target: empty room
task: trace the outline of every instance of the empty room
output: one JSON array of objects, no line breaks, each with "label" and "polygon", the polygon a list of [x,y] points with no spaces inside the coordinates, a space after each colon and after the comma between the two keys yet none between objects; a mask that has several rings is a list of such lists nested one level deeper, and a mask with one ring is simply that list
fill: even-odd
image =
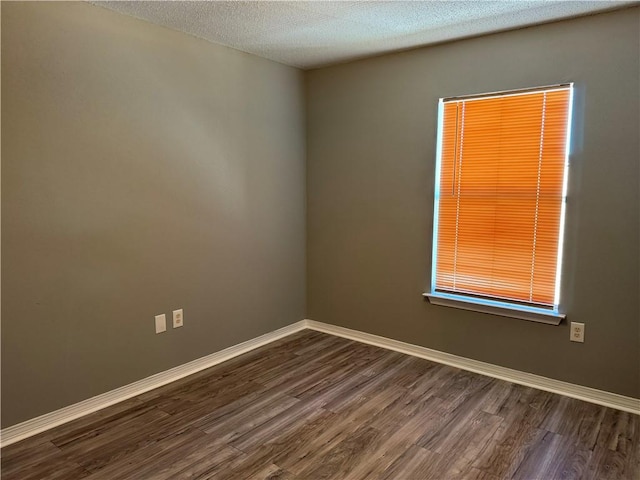
[{"label": "empty room", "polygon": [[0,476],[2,480],[75,479],[358,480],[640,479],[640,4],[632,1],[511,1],[1,1],[1,387]]}]

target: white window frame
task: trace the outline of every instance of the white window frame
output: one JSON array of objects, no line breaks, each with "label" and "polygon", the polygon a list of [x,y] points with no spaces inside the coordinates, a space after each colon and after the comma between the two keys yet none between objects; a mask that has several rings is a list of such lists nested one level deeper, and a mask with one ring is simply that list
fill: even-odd
[{"label": "white window frame", "polygon": [[[438,122],[436,154],[432,248],[432,266],[430,291],[423,294],[432,304],[538,322],[557,325],[566,318],[565,314],[560,312],[560,287],[563,259],[565,225],[572,125],[574,83],[562,84],[525,89],[494,92],[485,94],[440,98],[438,105]],[[553,308],[547,308],[521,304],[504,300],[495,300],[457,293],[449,293],[435,290],[436,280],[439,216],[439,203],[444,107],[445,102],[456,99],[466,99],[500,97],[525,94],[529,92],[534,93],[569,87],[569,100],[567,124],[567,133],[565,149],[564,170],[561,207],[554,303]]]}]

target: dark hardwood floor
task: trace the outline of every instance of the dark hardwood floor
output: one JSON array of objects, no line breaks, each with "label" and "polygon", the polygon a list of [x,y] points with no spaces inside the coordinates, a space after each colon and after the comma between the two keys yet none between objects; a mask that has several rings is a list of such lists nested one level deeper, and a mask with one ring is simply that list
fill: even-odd
[{"label": "dark hardwood floor", "polygon": [[1,453],[2,480],[59,479],[222,479],[226,480],[269,479],[390,479],[394,480],[459,479],[609,479],[640,480],[640,416],[630,414],[468,372],[348,340],[306,330],[202,372],[2,449]]}]

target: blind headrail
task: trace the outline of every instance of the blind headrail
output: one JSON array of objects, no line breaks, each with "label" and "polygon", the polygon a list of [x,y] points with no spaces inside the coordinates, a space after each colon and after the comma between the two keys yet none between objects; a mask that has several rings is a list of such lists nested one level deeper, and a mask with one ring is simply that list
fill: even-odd
[{"label": "blind headrail", "polygon": [[466,101],[496,97],[503,97],[519,95],[531,93],[536,93],[546,91],[550,91],[567,89],[571,87],[573,83],[562,83],[564,84],[559,84],[537,87],[526,88],[513,90],[508,90],[498,91],[480,94],[474,94],[458,96],[446,97],[441,98],[441,101],[445,103],[455,101]]}]

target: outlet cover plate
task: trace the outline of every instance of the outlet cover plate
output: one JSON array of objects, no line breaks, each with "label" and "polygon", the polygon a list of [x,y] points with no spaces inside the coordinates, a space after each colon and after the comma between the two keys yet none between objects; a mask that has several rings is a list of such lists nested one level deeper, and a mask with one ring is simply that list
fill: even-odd
[{"label": "outlet cover plate", "polygon": [[571,322],[570,341],[583,343],[584,341],[585,323]]},{"label": "outlet cover plate", "polygon": [[173,310],[173,328],[175,328],[182,327],[184,319],[183,314],[183,309]]}]

